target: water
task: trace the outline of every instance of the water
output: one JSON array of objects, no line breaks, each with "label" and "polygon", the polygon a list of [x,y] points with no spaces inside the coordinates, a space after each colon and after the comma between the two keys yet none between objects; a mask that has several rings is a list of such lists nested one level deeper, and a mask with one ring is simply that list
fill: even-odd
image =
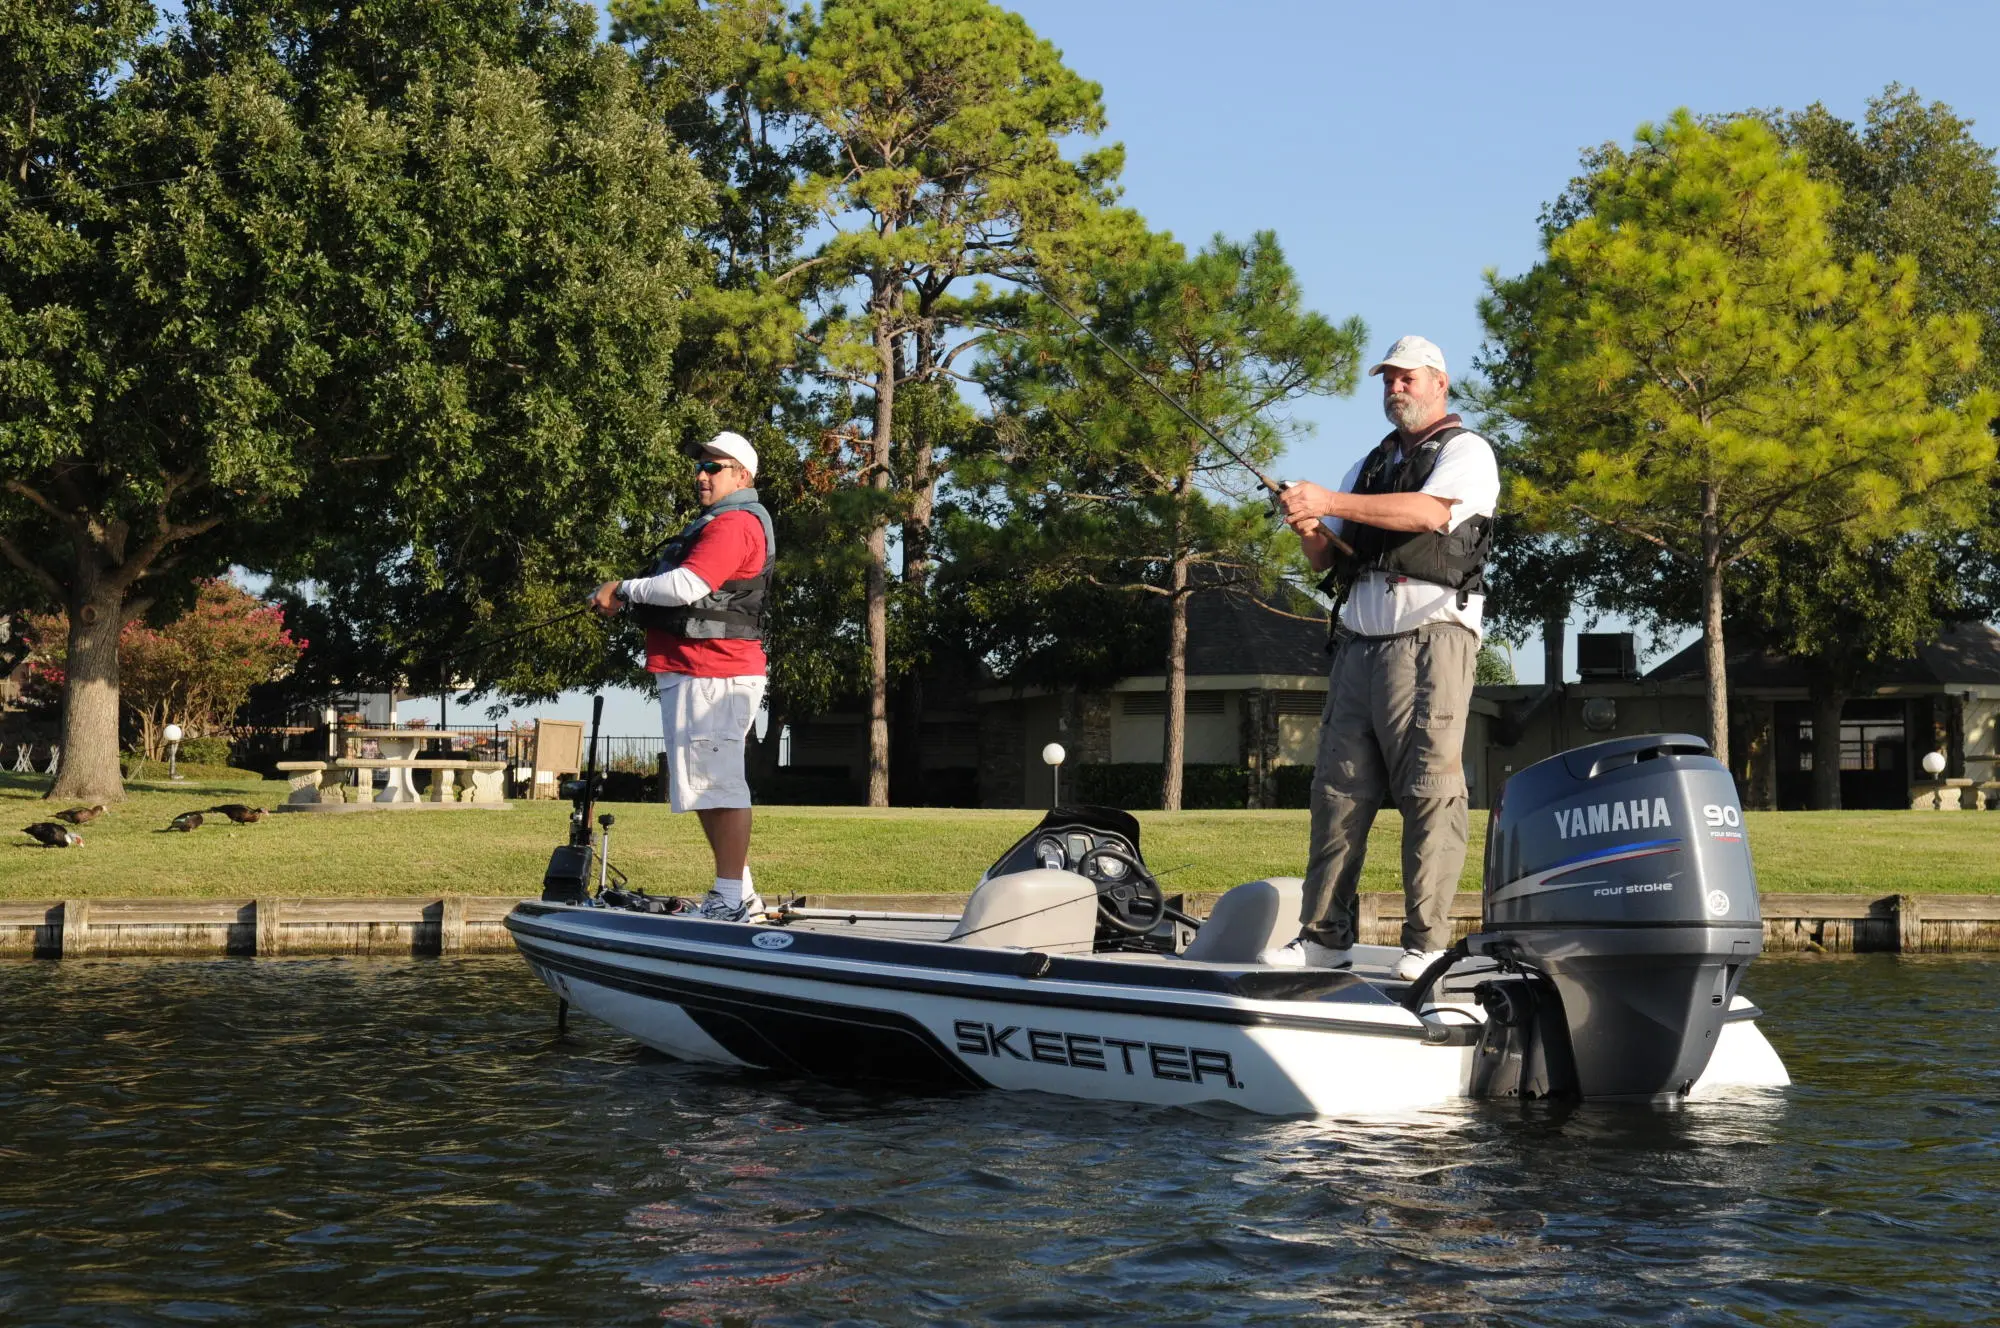
[{"label": "water", "polygon": [[993,1095],[935,1098],[868,1094],[676,1065],[585,1019],[558,1041],[552,1001],[516,959],[0,962],[0,1323],[20,1324],[299,1323],[1105,1323],[1673,1323],[1846,1324],[2000,1322],[2000,965],[1991,961],[1763,960],[1747,984],[1799,1085],[1787,1092],[1669,1112],[1472,1105],[1379,1124],[1270,1120]]}]

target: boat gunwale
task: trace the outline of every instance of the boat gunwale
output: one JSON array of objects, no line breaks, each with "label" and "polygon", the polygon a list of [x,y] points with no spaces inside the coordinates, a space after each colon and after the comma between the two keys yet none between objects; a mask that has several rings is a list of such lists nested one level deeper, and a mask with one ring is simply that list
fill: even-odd
[{"label": "boat gunwale", "polygon": [[[1033,978],[1001,968],[967,975],[974,980],[851,970],[812,972],[779,952],[713,947],[713,942],[683,942],[704,947],[699,954],[672,954],[675,937],[649,937],[642,939],[582,934],[517,917],[520,909],[506,918],[506,925],[527,957],[537,959],[537,942],[699,967],[718,968],[846,988],[891,990],[988,1002],[1228,1025],[1397,1038],[1447,1046],[1449,1027],[1408,1013],[1363,978],[1355,977],[1357,986],[1381,997],[1381,1001],[1321,1003],[1316,999],[1278,1000],[1195,987],[1152,987],[1168,999],[1077,992],[1078,985],[1104,985],[1131,991],[1142,983],[1092,983],[1090,977],[1049,975]],[[1362,1009],[1400,1014],[1407,1022],[1384,1023],[1352,1016]],[[846,964],[880,962],[819,953],[814,959]],[[928,945],[936,943],[895,941],[894,945]],[[1294,1006],[1289,1011],[1264,1008],[1275,1005]],[[1031,952],[998,952],[1016,958]],[[1008,983],[1003,988],[992,985],[993,978]]]}]

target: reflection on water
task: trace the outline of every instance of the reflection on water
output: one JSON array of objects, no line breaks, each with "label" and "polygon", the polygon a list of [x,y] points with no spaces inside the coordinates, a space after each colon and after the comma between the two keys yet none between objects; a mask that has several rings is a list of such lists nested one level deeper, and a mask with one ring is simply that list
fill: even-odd
[{"label": "reflection on water", "polygon": [[2000,1252],[1989,1228],[2000,1187],[2000,965],[1988,961],[1762,960],[1748,982],[1798,1086],[1674,1111],[1474,1105],[1367,1124],[1262,1119],[996,1095],[888,1096],[677,1066],[586,1020],[558,1040],[551,1001],[515,959],[452,961],[85,961],[0,963],[0,1318],[10,1323],[585,1322],[1284,1322],[1307,1316],[1352,1323],[1993,1321],[2000,1316]]}]

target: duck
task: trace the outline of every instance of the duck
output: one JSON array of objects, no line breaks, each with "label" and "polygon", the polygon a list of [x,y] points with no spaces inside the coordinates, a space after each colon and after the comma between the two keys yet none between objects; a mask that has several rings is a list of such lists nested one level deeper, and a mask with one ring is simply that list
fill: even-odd
[{"label": "duck", "polygon": [[202,813],[198,811],[189,811],[174,817],[167,828],[172,831],[189,832],[199,828],[203,823],[204,818]]},{"label": "duck", "polygon": [[209,811],[222,814],[232,821],[239,824],[250,824],[259,821],[266,813],[266,809],[259,807],[252,807],[242,804],[225,804],[209,808]]},{"label": "duck", "polygon": [[78,826],[88,823],[103,815],[107,809],[103,803],[87,807],[74,807],[55,813],[59,819]]},{"label": "duck", "polygon": [[82,837],[66,827],[54,822],[40,822],[24,827],[24,832],[44,846],[54,848],[64,848],[79,845],[83,842]]}]

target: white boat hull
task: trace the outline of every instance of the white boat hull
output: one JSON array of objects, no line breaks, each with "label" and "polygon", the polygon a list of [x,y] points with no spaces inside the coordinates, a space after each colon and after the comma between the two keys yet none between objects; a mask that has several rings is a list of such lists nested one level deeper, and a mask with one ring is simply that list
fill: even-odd
[{"label": "white boat hull", "polygon": [[[592,907],[524,905],[507,924],[537,974],[569,1005],[668,1055],[695,1062],[945,1088],[1031,1090],[1084,1099],[1167,1105],[1224,1104],[1259,1114],[1347,1116],[1397,1112],[1449,1102],[1467,1095],[1482,1015],[1475,1004],[1445,996],[1440,1007],[1413,1015],[1365,976],[1303,970],[1063,957],[632,914]],[[1713,1068],[1694,1089],[1700,1097],[1739,1083],[1783,1084],[1783,1068],[1751,1021],[1726,1023]]]}]

